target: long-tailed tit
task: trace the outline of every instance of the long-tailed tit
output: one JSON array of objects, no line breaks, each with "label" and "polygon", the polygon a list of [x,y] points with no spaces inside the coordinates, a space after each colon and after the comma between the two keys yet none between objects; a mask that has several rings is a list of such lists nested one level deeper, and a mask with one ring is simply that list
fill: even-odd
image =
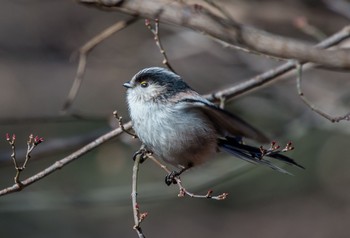
[{"label": "long-tailed tit", "polygon": [[[123,85],[127,88],[127,101],[133,128],[137,135],[148,151],[152,152],[157,157],[181,169],[180,173],[189,168],[201,164],[211,158],[220,149],[228,152],[243,160],[257,164],[262,164],[280,172],[289,173],[269,161],[266,156],[303,168],[292,159],[279,153],[269,153],[264,156],[259,148],[243,144],[242,137],[249,138],[263,143],[268,142],[267,138],[259,131],[238,117],[218,107],[201,96],[184,82],[180,76],[163,68],[154,67],[141,70],[128,82]],[[171,180],[165,182],[170,185]]]}]

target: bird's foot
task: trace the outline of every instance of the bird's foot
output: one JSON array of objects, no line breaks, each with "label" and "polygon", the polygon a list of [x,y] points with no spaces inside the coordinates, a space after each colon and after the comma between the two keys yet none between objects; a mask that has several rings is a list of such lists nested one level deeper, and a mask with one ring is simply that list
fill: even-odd
[{"label": "bird's foot", "polygon": [[141,156],[140,161],[140,163],[142,163],[148,158],[147,155],[147,154],[151,153],[151,152],[147,150],[143,145],[139,150],[134,153],[133,158],[134,162],[137,156]]},{"label": "bird's foot", "polygon": [[170,186],[172,184],[177,184],[177,182],[175,178],[179,176],[181,173],[182,172],[173,171],[172,172],[165,176],[165,181],[166,185]]}]

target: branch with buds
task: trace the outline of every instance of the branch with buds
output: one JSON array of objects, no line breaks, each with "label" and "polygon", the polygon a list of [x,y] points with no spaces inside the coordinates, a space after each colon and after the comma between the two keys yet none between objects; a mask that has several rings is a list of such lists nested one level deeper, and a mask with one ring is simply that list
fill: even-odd
[{"label": "branch with buds", "polygon": [[276,144],[278,143],[274,141],[272,141],[269,148],[267,149],[262,146],[259,147],[261,153],[259,157],[259,159],[261,159],[265,156],[269,156],[275,154],[283,152],[287,152],[292,150],[295,148],[292,146],[292,142],[288,142],[285,147],[281,149],[280,145]]},{"label": "branch with buds", "polygon": [[[223,200],[227,198],[228,194],[229,193],[223,193],[219,195],[213,196],[213,192],[212,190],[208,190],[208,191],[205,195],[201,195],[195,194],[189,191],[183,186],[180,176],[178,174],[172,177],[172,178],[178,186],[179,188],[179,192],[178,197],[185,197],[186,195],[193,198],[203,198],[217,200]],[[151,153],[146,153],[148,154],[143,155],[150,159],[168,174],[168,175],[173,173],[163,164],[154,157],[153,156]]]},{"label": "branch with buds", "polygon": [[137,182],[138,178],[139,164],[140,164],[143,157],[142,153],[138,153],[134,158],[135,158],[133,169],[132,180],[132,191],[131,195],[133,212],[134,218],[134,224],[133,229],[136,231],[139,238],[143,238],[145,237],[143,233],[140,225],[144,219],[145,219],[148,214],[147,212],[142,213],[140,212],[140,208],[137,202]]},{"label": "branch with buds", "polygon": [[18,163],[16,156],[16,148],[15,146],[16,136],[14,133],[11,137],[7,132],[6,137],[6,139],[10,145],[12,150],[11,158],[12,158],[16,172],[16,174],[14,178],[14,182],[19,186],[20,186],[21,188],[22,184],[19,177],[20,177],[21,172],[25,170],[27,164],[31,157],[31,153],[35,147],[44,141],[44,139],[40,137],[36,136],[34,138],[33,134],[30,135],[28,140],[27,143],[27,149],[24,162],[21,166]]}]

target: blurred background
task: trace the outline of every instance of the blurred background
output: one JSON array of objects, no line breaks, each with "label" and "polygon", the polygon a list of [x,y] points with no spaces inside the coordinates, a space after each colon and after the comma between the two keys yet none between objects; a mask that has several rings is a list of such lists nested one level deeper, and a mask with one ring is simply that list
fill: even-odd
[{"label": "blurred background", "polygon": [[[142,210],[150,213],[142,225],[145,235],[151,237],[287,237],[350,237],[350,203],[350,122],[332,123],[316,114],[303,104],[297,94],[294,75],[277,83],[227,102],[226,108],[250,122],[282,145],[292,140],[296,149],[288,154],[307,169],[285,168],[295,175],[290,176],[219,154],[213,161],[182,175],[183,184],[190,190],[205,194],[209,188],[216,193],[229,192],[229,197],[224,201],[177,198],[178,188],[164,185],[164,172],[149,160],[143,163],[140,170],[139,201]],[[17,159],[23,160],[29,133],[43,137],[45,141],[36,148],[22,178],[30,176],[68,155],[100,135],[111,130],[112,112],[117,109],[124,118],[128,118],[123,85],[140,69],[151,66],[162,66],[162,57],[142,19],[103,42],[89,54],[85,79],[69,113],[82,116],[80,120],[60,113],[74,78],[78,62],[76,52],[84,43],[110,25],[129,16],[82,6],[73,1],[33,0],[3,0],[0,9],[0,139],[0,187],[4,188],[13,184],[15,172],[10,156],[11,150],[5,139],[5,133],[16,133]],[[140,143],[125,135],[105,144],[55,173],[20,192],[0,197],[0,237],[135,237],[130,195],[131,191],[132,155]],[[204,94],[235,85],[282,63],[263,57],[225,48],[203,35],[177,26],[160,24],[161,39],[173,67],[193,88]],[[304,17],[327,37],[349,24],[349,14],[344,6],[340,12],[326,1],[309,0],[219,1],[237,21],[278,34],[314,43],[316,39],[295,27],[295,20]],[[303,88],[306,96],[324,111],[333,115],[342,115],[350,111],[350,73],[323,69],[313,69],[304,72]]]}]

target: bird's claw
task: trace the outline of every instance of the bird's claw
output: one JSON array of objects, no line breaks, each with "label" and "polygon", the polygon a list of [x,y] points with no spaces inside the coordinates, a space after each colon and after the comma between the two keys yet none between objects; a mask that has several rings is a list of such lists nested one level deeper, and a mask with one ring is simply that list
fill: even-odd
[{"label": "bird's claw", "polygon": [[175,178],[176,177],[180,175],[180,173],[176,171],[172,171],[172,172],[167,175],[166,174],[165,181],[166,185],[170,186],[172,184],[177,184],[177,182]]},{"label": "bird's claw", "polygon": [[132,156],[133,160],[134,161],[135,161],[137,156],[140,156],[140,163],[142,163],[147,159],[147,155],[149,152],[144,148],[142,148],[140,149],[134,153],[133,158]]}]

